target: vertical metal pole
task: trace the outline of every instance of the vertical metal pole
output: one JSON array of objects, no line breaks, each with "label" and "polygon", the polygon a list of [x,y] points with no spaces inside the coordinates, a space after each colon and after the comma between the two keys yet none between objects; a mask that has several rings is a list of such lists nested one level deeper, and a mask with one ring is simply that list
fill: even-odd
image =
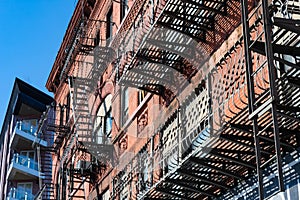
[{"label": "vertical metal pole", "polygon": [[213,106],[213,102],[212,89],[213,91],[212,87],[213,85],[212,80],[212,76],[213,76],[211,72],[209,72],[207,78],[207,89],[208,87],[207,91],[209,99],[208,105],[209,107],[209,111],[208,126],[210,130],[210,136],[213,137],[211,136],[215,137],[214,133],[213,132],[214,128],[213,121],[213,110],[214,112]]},{"label": "vertical metal pole", "polygon": [[154,156],[154,137],[156,136],[152,136],[151,139],[151,156],[150,160],[151,164],[150,179],[150,184],[152,187],[154,180],[154,174],[153,176],[154,172],[154,161],[155,163]]},{"label": "vertical metal pole", "polygon": [[263,18],[265,37],[265,48],[268,64],[268,70],[270,85],[270,89],[271,97],[273,98],[271,111],[272,109],[273,127],[274,134],[275,148],[277,161],[278,179],[279,185],[279,189],[280,191],[284,191],[283,175],[282,168],[282,159],[281,157],[280,146],[279,129],[277,115],[277,108],[278,96],[275,83],[276,77],[276,72],[274,64],[274,57],[272,46],[272,27],[269,10],[268,5],[268,0],[262,0]]},{"label": "vertical metal pole", "polygon": [[40,150],[40,146],[38,143],[37,148],[37,154],[38,166],[39,180],[39,187],[41,190],[42,186],[42,177],[41,179],[42,174],[41,169],[42,171],[41,166],[41,159]]},{"label": "vertical metal pole", "polygon": [[183,131],[181,130],[183,127],[181,123],[182,122],[181,119],[180,111],[181,113],[181,108],[179,100],[177,100],[179,105],[177,112],[178,112],[177,115],[177,121],[178,131],[177,129],[178,135],[178,167],[181,164],[183,152],[182,151],[182,137]]},{"label": "vertical metal pole", "polygon": [[[249,114],[251,114],[255,109],[255,94],[254,81],[252,76],[253,72],[253,65],[251,57],[251,53],[249,48],[250,44],[250,34],[248,16],[249,16],[248,9],[248,4],[247,0],[241,0],[242,12],[243,33],[244,41],[244,48],[246,64],[246,76],[248,92],[248,104]],[[261,166],[261,159],[260,144],[258,136],[257,116],[253,116],[255,117],[252,119],[253,127],[254,140],[255,148],[255,152],[257,165],[258,185],[259,199],[261,200],[264,198],[263,181]]]}]

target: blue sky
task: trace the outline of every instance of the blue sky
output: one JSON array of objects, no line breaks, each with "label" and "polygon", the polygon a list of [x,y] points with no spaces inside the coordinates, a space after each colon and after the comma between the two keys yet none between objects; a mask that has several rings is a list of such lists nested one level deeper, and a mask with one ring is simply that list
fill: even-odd
[{"label": "blue sky", "polygon": [[54,96],[45,89],[45,84],[53,64],[61,43],[68,24],[78,0],[0,0],[0,73],[1,77],[0,82],[0,126],[1,128],[15,78],[19,78],[50,95]]}]

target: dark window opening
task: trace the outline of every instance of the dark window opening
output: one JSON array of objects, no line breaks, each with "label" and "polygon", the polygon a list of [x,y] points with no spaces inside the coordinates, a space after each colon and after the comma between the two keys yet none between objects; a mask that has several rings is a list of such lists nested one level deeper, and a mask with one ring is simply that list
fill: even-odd
[{"label": "dark window opening", "polygon": [[107,14],[106,19],[106,39],[107,39],[111,38],[112,34],[112,13],[113,11],[112,6]]},{"label": "dark window opening", "polygon": [[93,9],[96,2],[96,0],[89,0],[87,1],[88,5],[90,5]]},{"label": "dark window opening", "polygon": [[67,96],[66,112],[66,124],[69,120],[70,116],[70,111],[71,109],[70,108],[71,104],[70,106],[71,102],[71,98],[69,93]]},{"label": "dark window opening", "polygon": [[83,12],[86,19],[89,19],[91,12],[92,11],[90,7],[84,7]]},{"label": "dark window opening", "polygon": [[60,104],[59,103],[60,113],[60,126],[64,125],[64,106]]},{"label": "dark window opening", "polygon": [[100,42],[100,30],[98,30],[94,39],[94,46],[98,46]]},{"label": "dark window opening", "polygon": [[129,9],[128,4],[128,0],[121,0],[121,7],[120,16],[121,22],[122,20],[125,16],[127,13]]},{"label": "dark window opening", "polygon": [[148,93],[147,91],[143,90],[139,90],[138,93],[138,105],[142,102]]},{"label": "dark window opening", "polygon": [[129,118],[129,94],[128,89],[126,86],[124,89],[123,87],[122,96],[122,110],[121,108],[122,114],[122,121],[121,119],[123,126]]}]

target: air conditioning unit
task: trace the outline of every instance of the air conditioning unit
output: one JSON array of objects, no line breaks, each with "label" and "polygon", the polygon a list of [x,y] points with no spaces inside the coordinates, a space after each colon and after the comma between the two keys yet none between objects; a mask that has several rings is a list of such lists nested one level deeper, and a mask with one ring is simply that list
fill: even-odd
[{"label": "air conditioning unit", "polygon": [[76,165],[76,169],[88,169],[90,166],[91,162],[90,161],[80,160],[79,160]]}]

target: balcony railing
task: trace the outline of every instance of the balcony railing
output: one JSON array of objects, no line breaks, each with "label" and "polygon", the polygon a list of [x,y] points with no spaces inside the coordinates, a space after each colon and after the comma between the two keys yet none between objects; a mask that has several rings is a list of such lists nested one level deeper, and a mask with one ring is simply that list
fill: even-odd
[{"label": "balcony railing", "polygon": [[37,119],[27,119],[25,120],[19,120],[17,121],[13,132],[11,137],[12,137],[10,145],[11,145],[13,149],[14,147],[19,145],[19,141],[20,142],[25,140],[19,140],[19,138],[25,139],[26,143],[27,144],[24,143],[25,146],[26,144],[29,149],[30,147],[32,142],[38,142],[41,146],[45,147],[48,146],[48,142],[45,139],[48,137],[43,134],[42,135],[38,133],[39,120]]},{"label": "balcony railing", "polygon": [[7,200],[32,200],[34,199],[34,195],[30,192],[26,192],[24,189],[12,188],[11,187],[9,194],[8,192]]},{"label": "balcony railing", "polygon": [[38,135],[37,134],[38,124],[38,120],[36,119],[29,119],[27,120],[17,121],[16,126],[16,128],[22,131],[30,134],[34,136]]},{"label": "balcony railing", "polygon": [[38,163],[36,162],[31,158],[17,154],[14,154],[12,161],[12,163],[18,164],[25,167],[30,168],[28,169],[38,170]]}]

